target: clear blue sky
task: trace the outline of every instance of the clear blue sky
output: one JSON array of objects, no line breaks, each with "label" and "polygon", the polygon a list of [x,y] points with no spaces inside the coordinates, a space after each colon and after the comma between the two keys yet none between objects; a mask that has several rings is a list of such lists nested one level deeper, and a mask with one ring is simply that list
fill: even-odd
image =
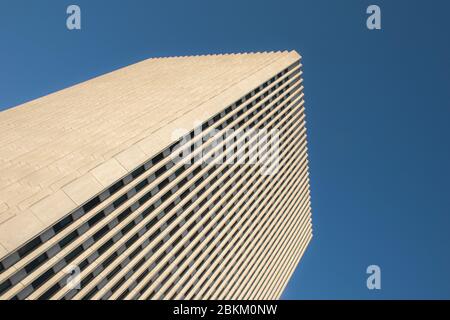
[{"label": "clear blue sky", "polygon": [[[154,56],[293,49],[303,55],[310,157],[314,238],[283,295],[287,299],[332,298],[450,298],[450,26],[448,20],[450,1],[368,1],[362,0],[330,1],[231,1],[156,1],[42,0],[38,1],[0,0],[0,111],[129,64]],[[69,4],[79,4],[82,11],[82,31],[67,31],[65,10]],[[380,5],[382,14],[382,31],[370,31],[365,27],[366,7],[371,4]],[[382,272],[382,290],[376,292],[367,290],[365,269],[370,264],[380,265]]]}]

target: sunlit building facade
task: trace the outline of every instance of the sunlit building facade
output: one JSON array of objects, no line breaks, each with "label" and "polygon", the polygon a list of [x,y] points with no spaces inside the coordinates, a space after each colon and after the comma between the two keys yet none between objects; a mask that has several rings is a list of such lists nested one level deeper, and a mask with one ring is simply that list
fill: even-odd
[{"label": "sunlit building facade", "polygon": [[302,76],[300,57],[297,52],[281,52],[193,56],[149,59],[90,80],[0,113],[0,299],[278,299],[312,238],[308,166]]}]

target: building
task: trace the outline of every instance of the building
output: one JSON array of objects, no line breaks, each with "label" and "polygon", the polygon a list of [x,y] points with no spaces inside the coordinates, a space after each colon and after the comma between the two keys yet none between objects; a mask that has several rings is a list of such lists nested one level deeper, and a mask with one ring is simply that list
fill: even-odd
[{"label": "building", "polygon": [[312,237],[306,135],[300,57],[296,52],[283,52],[213,55],[149,59],[13,108],[0,113],[0,298],[5,299],[273,299],[279,297]]}]

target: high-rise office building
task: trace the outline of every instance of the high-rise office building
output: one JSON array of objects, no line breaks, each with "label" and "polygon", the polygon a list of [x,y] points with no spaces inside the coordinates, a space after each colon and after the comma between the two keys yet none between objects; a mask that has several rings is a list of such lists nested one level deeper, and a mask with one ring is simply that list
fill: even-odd
[{"label": "high-rise office building", "polygon": [[300,55],[290,52],[213,55],[148,59],[0,113],[0,299],[278,299],[312,237],[305,121]]}]

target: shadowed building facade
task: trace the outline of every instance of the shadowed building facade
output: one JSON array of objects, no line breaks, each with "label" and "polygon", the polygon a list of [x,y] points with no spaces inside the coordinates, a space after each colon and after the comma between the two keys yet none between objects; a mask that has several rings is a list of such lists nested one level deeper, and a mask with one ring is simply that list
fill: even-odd
[{"label": "shadowed building facade", "polygon": [[312,237],[305,120],[300,57],[297,52],[279,52],[196,56],[149,59],[10,109],[0,113],[0,299],[278,299]]}]

